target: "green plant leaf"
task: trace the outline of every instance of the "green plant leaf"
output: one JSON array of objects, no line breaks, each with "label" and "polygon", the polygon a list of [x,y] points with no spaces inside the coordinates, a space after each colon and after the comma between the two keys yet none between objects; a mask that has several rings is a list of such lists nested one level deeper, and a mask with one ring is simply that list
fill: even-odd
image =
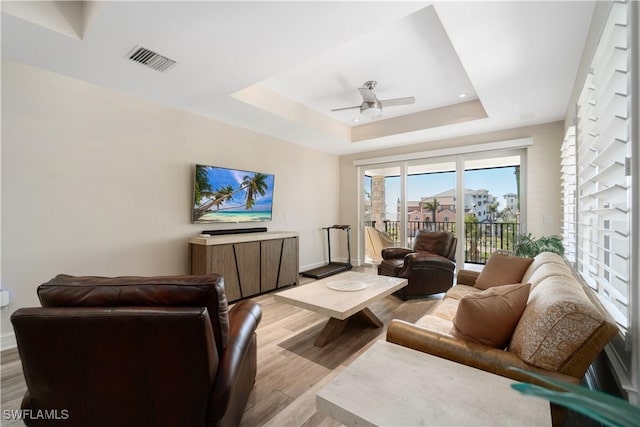
[{"label": "green plant leaf", "polygon": [[530,233],[526,234],[518,234],[514,240],[514,252],[517,256],[526,257],[534,257],[540,253],[546,251],[556,253],[560,255],[564,255],[564,248],[561,237],[556,235],[548,236],[544,236],[538,239],[537,239]]},{"label": "green plant leaf", "polygon": [[640,426],[640,408],[631,404],[625,400],[608,394],[596,391],[580,386],[523,370],[518,368],[512,369],[526,374],[565,391],[552,390],[541,386],[524,383],[512,384],[512,387],[522,393],[547,399],[553,403],[567,407],[577,412],[610,426],[619,426],[623,427]]}]

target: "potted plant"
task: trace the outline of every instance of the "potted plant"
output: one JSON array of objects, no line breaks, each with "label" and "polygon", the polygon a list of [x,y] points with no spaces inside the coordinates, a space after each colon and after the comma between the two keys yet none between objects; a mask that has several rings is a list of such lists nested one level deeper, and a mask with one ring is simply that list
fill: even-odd
[{"label": "potted plant", "polygon": [[564,255],[564,248],[561,237],[556,235],[548,236],[544,236],[536,239],[531,233],[527,234],[520,234],[515,237],[513,250],[516,256],[527,257],[534,257],[542,252],[552,252],[560,255]]}]

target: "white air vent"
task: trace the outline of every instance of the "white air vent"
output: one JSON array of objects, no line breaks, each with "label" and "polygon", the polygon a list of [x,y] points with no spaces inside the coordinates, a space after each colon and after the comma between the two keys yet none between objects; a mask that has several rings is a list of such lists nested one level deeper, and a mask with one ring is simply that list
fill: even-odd
[{"label": "white air vent", "polygon": [[138,45],[126,56],[131,60],[137,62],[153,69],[163,72],[167,70],[177,63],[175,61]]}]

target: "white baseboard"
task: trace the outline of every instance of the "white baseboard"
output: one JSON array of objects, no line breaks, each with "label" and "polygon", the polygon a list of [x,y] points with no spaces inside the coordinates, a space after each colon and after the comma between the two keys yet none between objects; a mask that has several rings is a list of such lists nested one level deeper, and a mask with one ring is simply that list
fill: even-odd
[{"label": "white baseboard", "polygon": [[2,351],[10,349],[17,347],[17,344],[15,335],[12,331],[11,333],[3,334],[0,338],[0,350]]},{"label": "white baseboard", "polygon": [[318,262],[320,263],[315,263],[309,264],[302,266],[299,267],[299,271],[302,272],[308,271],[308,270],[322,266],[326,264],[326,262]]}]

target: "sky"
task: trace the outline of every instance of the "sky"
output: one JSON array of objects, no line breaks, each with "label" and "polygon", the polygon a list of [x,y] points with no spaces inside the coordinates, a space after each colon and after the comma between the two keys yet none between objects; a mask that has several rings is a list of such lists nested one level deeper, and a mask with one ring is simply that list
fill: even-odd
[{"label": "sky", "polygon": [[[252,177],[257,172],[230,169],[218,167],[209,167],[207,174],[208,181],[214,190],[230,185],[235,189],[240,189],[244,176]],[[257,194],[255,198],[255,203],[252,210],[256,211],[261,210],[271,210],[273,196],[274,182],[274,175],[270,174],[264,174],[267,175],[266,181],[267,185],[266,192],[264,196]],[[246,197],[246,190],[238,193],[234,196],[233,203],[228,205],[242,205]]]},{"label": "sky", "polygon": [[[465,171],[464,181],[466,187],[474,190],[485,189],[492,195],[497,196],[499,202],[498,210],[502,210],[506,206],[503,195],[509,193],[516,193],[515,167],[503,167],[501,168],[481,169]],[[409,176],[407,188],[408,200],[416,201],[423,197],[428,197],[455,188],[455,172],[443,172]],[[396,203],[400,194],[400,177],[388,177],[386,191],[387,217],[391,220],[396,220]]]}]

